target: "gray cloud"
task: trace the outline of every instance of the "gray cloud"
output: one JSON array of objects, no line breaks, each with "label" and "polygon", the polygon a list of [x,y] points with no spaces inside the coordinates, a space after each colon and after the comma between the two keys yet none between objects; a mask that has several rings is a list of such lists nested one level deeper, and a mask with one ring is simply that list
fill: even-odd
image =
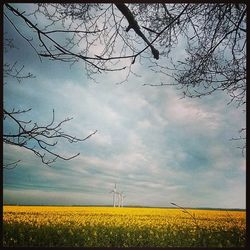
[{"label": "gray cloud", "polygon": [[[98,133],[83,143],[74,144],[61,143],[57,149],[64,154],[81,153],[80,157],[68,162],[59,161],[51,168],[43,166],[31,152],[12,146],[4,146],[4,162],[22,159],[20,166],[12,171],[4,170],[3,182],[4,186],[4,202],[35,204],[112,204],[112,196],[109,192],[117,182],[119,189],[126,194],[125,205],[169,206],[171,201],[186,206],[229,207],[238,207],[245,208],[245,160],[234,143],[228,140],[236,135],[239,128],[245,125],[245,115],[231,105],[226,105],[228,98],[223,92],[200,99],[180,99],[180,93],[172,87],[159,87],[141,86],[145,83],[159,83],[163,80],[169,80],[159,74],[155,74],[139,64],[133,65],[133,70],[142,77],[130,76],[128,82],[120,85],[115,84],[126,77],[126,73],[122,72],[97,76],[99,85],[86,78],[85,72],[81,64],[70,67],[65,64],[47,61],[40,63],[30,50],[22,44],[25,49],[14,52],[27,68],[36,74],[37,78],[19,84],[11,82],[4,86],[4,107],[33,108],[28,118],[44,124],[52,119],[52,109],[55,109],[57,122],[69,116],[75,118],[65,126],[64,131],[83,138],[96,129]],[[10,129],[10,125],[5,125],[4,129]]]}]

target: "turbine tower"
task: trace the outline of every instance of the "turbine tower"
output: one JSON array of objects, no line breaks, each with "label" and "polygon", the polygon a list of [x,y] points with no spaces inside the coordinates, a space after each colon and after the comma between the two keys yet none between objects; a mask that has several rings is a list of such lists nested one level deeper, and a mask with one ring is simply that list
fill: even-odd
[{"label": "turbine tower", "polygon": [[118,207],[121,207],[121,192],[117,192],[118,196]]},{"label": "turbine tower", "polygon": [[116,193],[117,195],[116,182],[115,185],[114,189],[109,192],[112,193],[113,193],[113,207],[117,206],[116,205]]},{"label": "turbine tower", "polygon": [[124,198],[126,197],[123,193],[123,192],[120,193],[121,197],[121,207],[123,207]]}]

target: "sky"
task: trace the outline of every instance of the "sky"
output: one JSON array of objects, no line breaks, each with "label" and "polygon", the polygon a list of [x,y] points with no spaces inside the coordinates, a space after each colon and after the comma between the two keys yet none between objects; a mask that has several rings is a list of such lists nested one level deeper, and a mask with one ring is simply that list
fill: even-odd
[{"label": "sky", "polygon": [[[5,21],[4,28],[8,35],[14,37],[19,49],[12,49],[5,57],[5,62],[14,58],[25,67],[25,71],[33,73],[36,77],[22,82],[10,81],[4,85],[4,108],[11,110],[14,106],[18,109],[33,107],[26,118],[41,124],[49,123],[52,118],[52,112],[54,108],[56,122],[68,117],[74,118],[63,126],[64,131],[80,138],[83,138],[98,129],[96,134],[84,142],[73,144],[61,142],[55,150],[67,156],[80,152],[79,156],[69,161],[59,160],[50,167],[42,164],[39,158],[24,148],[3,144],[3,161],[7,163],[16,160],[22,160],[15,169],[3,171],[3,204],[100,205],[112,205],[112,191],[116,182],[118,191],[123,191],[125,195],[124,206],[143,206],[170,207],[172,202],[187,207],[246,208],[246,162],[236,141],[229,141],[233,137],[237,137],[239,129],[245,126],[245,114],[233,105],[227,105],[229,98],[223,91],[198,99],[183,99],[180,91],[170,86],[154,87],[143,84],[158,84],[162,81],[168,81],[165,76],[150,71],[146,66],[135,63],[131,69],[140,76],[131,75],[123,84],[116,84],[126,77],[126,72],[117,72],[105,73],[95,76],[95,81],[88,79],[83,62],[71,66],[64,63],[45,60],[41,62],[27,43]],[[4,122],[4,131],[9,131],[14,128],[9,124]],[[180,54],[185,48],[181,47],[176,53]]]}]

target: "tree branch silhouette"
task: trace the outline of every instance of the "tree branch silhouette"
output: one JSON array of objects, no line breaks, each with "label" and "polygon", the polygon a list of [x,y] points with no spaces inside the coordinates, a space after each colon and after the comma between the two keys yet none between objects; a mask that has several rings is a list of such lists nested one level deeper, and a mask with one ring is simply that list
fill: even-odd
[{"label": "tree branch silhouette", "polygon": [[[228,95],[230,100],[227,104],[236,104],[236,107],[245,109],[246,101],[246,21],[247,9],[246,4],[222,3],[206,3],[198,4],[174,3],[166,4],[158,3],[146,4],[138,3],[128,4],[120,3],[106,4],[98,3],[94,4],[88,3],[77,4],[71,3],[35,4],[36,9],[27,13],[21,11],[13,4],[6,3],[4,11],[4,16],[28,44],[33,47],[40,59],[47,59],[66,62],[73,64],[80,61],[84,62],[86,74],[94,80],[93,74],[104,72],[126,70],[126,81],[131,73],[133,64],[138,63],[163,77],[160,83],[144,83],[150,86],[175,86],[178,91],[183,94],[183,98],[201,98],[219,91],[224,92]],[[29,36],[25,35],[20,23],[25,24]],[[178,57],[178,44],[182,43],[182,54]],[[11,19],[13,15],[21,22],[15,22]],[[47,23],[38,22],[42,17]]]},{"label": "tree branch silhouette", "polygon": [[[38,125],[36,122],[32,124],[32,120],[21,120],[20,115],[31,111],[31,109],[25,110],[16,110],[8,111],[4,108],[4,120],[10,120],[17,128],[18,132],[14,133],[3,133],[3,142],[7,144],[13,145],[25,148],[33,153],[41,159],[42,163],[49,166],[53,163],[58,159],[66,160],[70,160],[78,156],[80,152],[70,156],[65,156],[60,153],[55,152],[54,149],[57,144],[59,140],[64,141],[71,143],[83,142],[95,134],[98,131],[96,130],[84,138],[78,138],[69,134],[65,133],[62,129],[62,125],[67,122],[68,122],[74,118],[67,118],[57,123],[55,121],[55,113],[53,109],[52,121],[44,125]],[[16,162],[7,164],[3,167],[7,168],[11,165],[15,165],[18,161]]]}]

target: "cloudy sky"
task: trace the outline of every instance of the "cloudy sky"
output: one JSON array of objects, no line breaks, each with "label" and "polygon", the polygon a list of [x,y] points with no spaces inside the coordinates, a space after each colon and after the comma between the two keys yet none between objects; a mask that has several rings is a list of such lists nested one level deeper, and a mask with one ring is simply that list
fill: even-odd
[{"label": "cloudy sky", "polygon": [[[162,81],[169,81],[163,76],[152,72],[144,65],[134,64],[132,70],[141,76],[130,75],[128,81],[122,84],[115,84],[126,77],[126,72],[117,72],[98,75],[95,82],[87,77],[83,64],[79,63],[71,67],[67,64],[45,60],[41,63],[27,43],[14,32],[9,23],[5,22],[5,29],[9,36],[13,36],[19,48],[11,50],[5,57],[5,61],[15,58],[25,67],[25,72],[31,72],[37,77],[20,83],[9,81],[4,87],[4,107],[9,110],[13,108],[22,109],[33,108],[26,118],[43,125],[50,122],[52,117],[52,112],[54,108],[56,121],[69,117],[75,118],[63,126],[64,131],[82,139],[97,129],[99,131],[85,142],[75,144],[61,143],[55,150],[67,156],[79,152],[80,156],[70,161],[59,160],[50,167],[45,166],[33,153],[23,148],[4,144],[3,149],[4,163],[21,159],[19,166],[12,170],[5,169],[3,173],[3,203],[34,204],[112,205],[111,191],[116,183],[119,191],[123,191],[125,196],[124,205],[157,206],[171,206],[170,201],[183,206],[202,207],[246,208],[246,162],[237,143],[229,140],[238,135],[237,131],[245,125],[245,114],[231,105],[226,105],[229,100],[225,93],[219,93],[200,99],[180,99],[181,93],[173,87],[158,87],[144,86],[143,84],[158,84]],[[4,123],[4,131],[10,130],[10,125]]]}]

